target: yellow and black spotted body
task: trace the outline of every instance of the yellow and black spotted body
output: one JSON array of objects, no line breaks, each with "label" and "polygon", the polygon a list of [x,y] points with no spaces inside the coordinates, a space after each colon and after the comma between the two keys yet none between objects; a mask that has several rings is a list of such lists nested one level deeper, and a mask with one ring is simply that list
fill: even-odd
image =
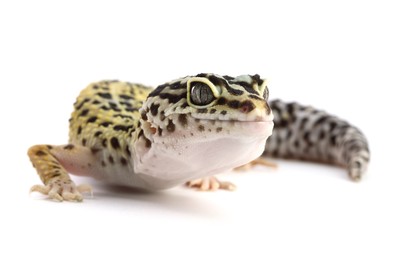
[{"label": "yellow and black spotted body", "polygon": [[[203,73],[195,76],[189,76],[175,80],[153,88],[138,84],[116,81],[104,81],[92,83],[81,92],[74,105],[74,110],[70,119],[69,143],[62,145],[37,145],[30,148],[28,154],[44,185],[35,185],[31,190],[41,192],[56,200],[82,200],[81,192],[89,191],[90,187],[86,185],[75,186],[67,172],[82,176],[89,176],[110,183],[147,189],[165,189],[193,180],[193,187],[198,185],[202,190],[223,189],[232,189],[232,184],[218,181],[213,175],[238,167],[257,159],[260,155],[311,160],[340,165],[347,168],[351,179],[358,180],[365,171],[369,160],[369,152],[366,139],[360,131],[346,122],[324,112],[292,103],[285,103],[278,100],[271,101],[268,105],[268,89],[265,81],[257,75],[245,75],[234,77]],[[276,131],[272,131],[274,123]]]}]

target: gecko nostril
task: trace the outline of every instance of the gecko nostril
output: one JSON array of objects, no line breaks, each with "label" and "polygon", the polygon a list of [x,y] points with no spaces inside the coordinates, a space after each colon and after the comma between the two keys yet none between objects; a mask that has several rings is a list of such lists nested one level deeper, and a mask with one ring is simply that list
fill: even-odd
[{"label": "gecko nostril", "polygon": [[255,106],[252,101],[246,100],[241,103],[239,108],[242,113],[248,113],[252,111],[254,108],[255,110]]}]

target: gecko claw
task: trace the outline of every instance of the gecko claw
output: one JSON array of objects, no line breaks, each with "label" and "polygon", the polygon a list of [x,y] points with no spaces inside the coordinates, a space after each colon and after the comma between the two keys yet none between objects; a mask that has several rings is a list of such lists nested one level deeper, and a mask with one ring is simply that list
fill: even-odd
[{"label": "gecko claw", "polygon": [[66,201],[83,202],[83,197],[81,193],[88,192],[92,194],[92,189],[90,185],[84,184],[77,186],[70,180],[65,180],[55,179],[50,181],[47,185],[35,185],[30,189],[30,193],[34,192],[38,192],[48,196],[49,198],[59,202]]}]

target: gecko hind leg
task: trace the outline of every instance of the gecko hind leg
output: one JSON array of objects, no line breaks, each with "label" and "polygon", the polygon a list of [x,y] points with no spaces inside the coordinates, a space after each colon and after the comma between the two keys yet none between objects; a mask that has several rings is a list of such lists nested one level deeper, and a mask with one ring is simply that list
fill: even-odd
[{"label": "gecko hind leg", "polygon": [[[60,154],[65,153],[66,155],[70,153],[76,152],[73,145],[60,146],[42,145],[36,145],[28,149],[28,155],[32,163],[44,185],[34,185],[30,190],[30,192],[39,192],[48,196],[48,197],[57,201],[62,201],[64,200],[81,202],[84,199],[81,193],[88,192],[92,193],[92,188],[88,185],[85,184],[77,186],[75,184],[71,179],[67,172],[55,154]],[[83,149],[89,149],[84,147]]]}]

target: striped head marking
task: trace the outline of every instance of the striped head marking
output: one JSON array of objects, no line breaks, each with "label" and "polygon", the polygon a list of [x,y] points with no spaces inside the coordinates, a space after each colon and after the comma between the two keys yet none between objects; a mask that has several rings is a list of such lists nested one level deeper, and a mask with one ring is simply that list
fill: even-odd
[{"label": "striped head marking", "polygon": [[242,75],[237,77],[221,76],[214,74],[206,74],[202,73],[195,76],[189,76],[175,80],[159,86],[148,96],[147,100],[143,106],[141,113],[153,124],[162,128],[172,130],[174,125],[186,126],[188,119],[226,121],[248,121],[252,122],[267,121],[272,121],[272,113],[266,101],[268,98],[268,90],[266,80],[261,79],[259,75]]}]

